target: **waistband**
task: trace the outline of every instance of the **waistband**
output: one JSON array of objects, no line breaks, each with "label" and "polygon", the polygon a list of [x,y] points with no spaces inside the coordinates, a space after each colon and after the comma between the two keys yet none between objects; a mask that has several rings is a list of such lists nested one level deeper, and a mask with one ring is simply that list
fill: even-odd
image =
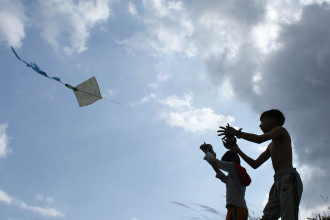
[{"label": "waistband", "polygon": [[300,175],[299,174],[296,170],[296,168],[286,168],[282,169],[282,170],[275,173],[274,177],[274,181],[275,181],[286,175],[291,174],[296,174]]},{"label": "waistband", "polygon": [[240,208],[248,210],[247,207],[238,206],[230,204],[226,205],[226,207],[227,209],[232,208]]}]

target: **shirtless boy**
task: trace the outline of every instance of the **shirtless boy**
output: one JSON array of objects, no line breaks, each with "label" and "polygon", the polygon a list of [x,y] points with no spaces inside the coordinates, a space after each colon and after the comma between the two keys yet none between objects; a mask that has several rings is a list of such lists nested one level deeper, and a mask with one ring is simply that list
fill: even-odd
[{"label": "shirtless boy", "polygon": [[271,158],[273,167],[275,172],[274,179],[274,183],[269,194],[269,199],[263,211],[263,215],[262,220],[273,220],[281,218],[283,220],[298,220],[299,205],[303,189],[302,182],[298,173],[292,165],[292,153],[291,138],[287,130],[283,126],[285,119],[283,114],[279,110],[274,109],[261,113],[260,120],[261,122],[260,127],[264,134],[259,135],[243,132],[241,131],[242,129],[237,130],[229,125],[225,127],[220,127],[218,136],[222,136],[224,135],[228,137],[233,136],[244,139],[248,141],[260,144],[271,139],[271,142],[263,153],[255,160],[251,158],[241,151],[241,149],[235,144],[231,146],[228,143],[224,142],[225,147],[235,151],[253,168],[255,169],[262,165],[266,161]]}]

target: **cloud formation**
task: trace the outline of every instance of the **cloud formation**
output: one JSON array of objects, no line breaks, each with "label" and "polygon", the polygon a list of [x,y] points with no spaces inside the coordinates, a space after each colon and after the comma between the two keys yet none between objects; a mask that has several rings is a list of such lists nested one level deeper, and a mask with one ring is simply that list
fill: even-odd
[{"label": "cloud formation", "polygon": [[133,2],[129,2],[128,5],[128,9],[129,13],[133,16],[138,16],[138,12],[136,6]]},{"label": "cloud formation", "polygon": [[11,148],[8,147],[9,139],[9,138],[6,131],[8,127],[8,124],[6,123],[4,124],[0,124],[0,159],[2,158],[6,158],[8,154],[12,152]]},{"label": "cloud formation", "polygon": [[179,98],[176,96],[170,96],[163,100],[161,103],[170,107],[171,108],[170,112],[161,114],[161,116],[170,126],[175,127],[179,127],[183,128],[185,132],[200,133],[204,133],[208,131],[214,131],[218,128],[219,124],[233,123],[235,119],[231,116],[227,116],[216,114],[213,109],[209,108],[204,108],[198,109],[194,108],[191,104],[192,96],[190,95],[184,95],[184,98]]},{"label": "cloud formation", "polygon": [[197,52],[193,42],[185,40],[191,37],[194,31],[194,29],[187,15],[186,9],[183,7],[183,3],[180,1],[148,0],[143,0],[142,2],[144,10],[139,14],[142,18],[138,19],[146,26],[145,32],[139,32],[130,38],[120,41],[119,43],[127,45],[130,49],[143,49],[151,52],[153,56],[171,55],[177,53],[183,53],[189,57],[194,56]]},{"label": "cloud formation", "polygon": [[27,210],[32,212],[37,213],[43,216],[48,217],[65,217],[65,214],[53,208],[46,207],[46,208],[41,207],[37,206],[30,206],[23,202],[18,199],[12,197],[5,193],[4,191],[0,190],[0,202],[4,203],[8,205],[12,205],[20,208],[24,210]]},{"label": "cloud formation", "polygon": [[21,47],[23,42],[22,42],[25,37],[25,21],[26,19],[24,13],[24,6],[17,0],[3,0],[1,1],[0,2],[0,44],[5,43],[11,46],[17,47]]},{"label": "cloud formation", "polygon": [[80,53],[86,50],[87,48],[86,42],[90,36],[90,33],[94,27],[107,21],[110,15],[110,8],[109,6],[110,0],[93,0],[85,1],[63,0],[55,0],[45,1],[39,0],[39,5],[42,17],[43,17],[43,23],[41,27],[43,37],[53,48],[60,49],[69,54],[72,53]]},{"label": "cloud formation", "polygon": [[4,42],[11,46],[17,47],[21,47],[26,36],[25,30],[27,23],[35,28],[40,30],[41,35],[50,46],[59,51],[63,51],[68,54],[75,53],[81,53],[87,49],[87,42],[94,28],[101,24],[105,23],[111,15],[110,0],[87,0],[83,1],[65,0],[56,0],[44,1],[40,0],[28,5],[23,5],[21,1],[15,0],[11,1],[7,0],[0,1],[0,44]]},{"label": "cloud formation", "polygon": [[54,200],[53,198],[49,196],[45,196],[42,194],[37,194],[36,197],[36,201],[45,202],[49,205],[50,205],[52,204]]}]

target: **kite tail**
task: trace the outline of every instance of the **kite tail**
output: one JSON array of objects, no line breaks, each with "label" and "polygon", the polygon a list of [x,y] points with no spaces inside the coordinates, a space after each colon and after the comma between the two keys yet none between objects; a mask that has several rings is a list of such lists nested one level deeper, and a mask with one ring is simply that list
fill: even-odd
[{"label": "kite tail", "polygon": [[14,49],[15,48],[11,47],[12,50],[15,55],[19,60],[23,62],[29,67],[31,67],[30,64],[29,64],[25,61],[20,58],[17,53]]},{"label": "kite tail", "polygon": [[13,47],[11,47],[12,50],[15,55],[20,61],[24,62],[27,66],[27,67],[31,67],[35,72],[39,73],[39,74],[51,79],[55,80],[63,84],[64,84],[60,79],[59,77],[49,77],[46,72],[42,70],[38,67],[36,63],[32,62],[30,62],[30,64],[20,58],[17,53]]}]

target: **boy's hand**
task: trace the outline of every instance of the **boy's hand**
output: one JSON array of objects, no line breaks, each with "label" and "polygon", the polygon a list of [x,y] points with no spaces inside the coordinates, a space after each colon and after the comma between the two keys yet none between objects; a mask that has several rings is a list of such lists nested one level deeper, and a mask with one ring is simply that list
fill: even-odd
[{"label": "boy's hand", "polygon": [[227,123],[227,126],[226,127],[220,126],[221,129],[217,131],[219,133],[218,136],[222,136],[224,135],[228,137],[232,137],[234,136],[238,133],[238,129],[237,131],[236,129],[232,127]]},{"label": "boy's hand", "polygon": [[238,145],[236,143],[232,145],[228,144],[226,141],[222,141],[224,146],[226,146],[224,147],[230,150],[234,150],[233,151],[237,152],[239,149]]},{"label": "boy's hand", "polygon": [[201,145],[200,148],[205,154],[209,151],[209,147],[207,146],[205,142],[203,142],[205,143]]}]

